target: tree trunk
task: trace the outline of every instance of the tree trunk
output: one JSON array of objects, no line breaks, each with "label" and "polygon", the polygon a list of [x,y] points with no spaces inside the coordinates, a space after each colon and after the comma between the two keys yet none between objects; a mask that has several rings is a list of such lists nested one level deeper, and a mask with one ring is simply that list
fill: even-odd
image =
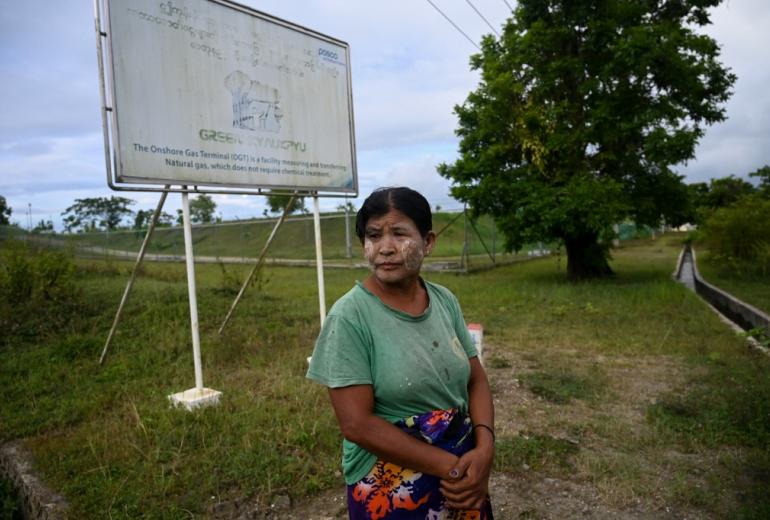
[{"label": "tree trunk", "polygon": [[565,239],[565,246],[567,254],[567,276],[569,280],[578,280],[590,278],[605,277],[613,274],[608,262],[608,251],[606,246],[598,242],[598,236],[592,232],[580,235],[567,237]]}]

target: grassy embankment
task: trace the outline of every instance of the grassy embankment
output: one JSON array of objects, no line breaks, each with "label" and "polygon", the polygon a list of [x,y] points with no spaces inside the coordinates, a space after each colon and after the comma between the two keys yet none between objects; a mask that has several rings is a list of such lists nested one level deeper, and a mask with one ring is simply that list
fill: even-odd
[{"label": "grassy embankment", "polygon": [[715,285],[744,301],[758,308],[766,313],[770,313],[770,276],[750,275],[726,270],[718,265],[710,256],[708,250],[696,244],[697,263],[699,271],[706,281]]},{"label": "grassy embankment", "polygon": [[[273,229],[274,221],[263,219],[193,227],[194,254],[208,256],[256,257]],[[278,232],[268,254],[270,258],[315,259],[315,248],[312,217],[292,217],[286,221]],[[145,231],[118,231],[107,234],[102,232],[70,235],[59,235],[54,239],[64,239],[74,244],[119,250],[138,251],[145,235]],[[463,217],[455,213],[434,213],[434,230],[439,231],[452,222],[442,234],[433,258],[458,258],[462,254],[465,233]],[[346,247],[344,215],[323,214],[321,221],[321,230],[324,259],[329,260],[346,260]],[[149,245],[148,252],[166,254],[184,254],[184,241],[181,228],[157,228]],[[489,251],[496,249],[496,255],[501,257],[502,244],[500,237],[496,235],[492,220],[482,216],[475,225]],[[470,255],[479,256],[479,261],[489,262],[484,246],[469,223],[467,229]],[[360,260],[360,246],[355,235],[355,215],[350,216],[350,229],[354,261]]]},{"label": "grassy embankment", "polygon": [[[5,391],[0,411],[0,439],[25,438],[48,482],[70,500],[75,518],[115,516],[181,518],[205,512],[211,503],[246,496],[266,501],[276,494],[307,495],[338,483],[339,434],[323,388],[304,380],[305,362],[318,330],[315,273],[312,269],[268,268],[258,287],[251,288],[221,339],[215,334],[246,267],[198,266],[198,289],[205,385],[224,391],[222,406],[193,414],[170,409],[165,395],[194,386],[184,266],[146,264],[104,368],[96,364],[126,279],[128,263],[81,261],[76,277],[78,290],[56,319],[56,327],[7,331],[0,342],[0,383]],[[680,240],[667,238],[632,246],[615,253],[616,278],[594,283],[568,284],[564,279],[564,260],[543,259],[468,276],[432,274],[428,278],[451,288],[462,302],[468,321],[484,323],[490,355],[487,361],[498,410],[498,472],[520,475],[529,472],[588,483],[606,504],[621,510],[641,501],[664,507],[681,507],[712,518],[766,518],[770,512],[770,361],[751,353],[693,294],[670,280]],[[366,273],[342,270],[326,272],[327,299],[331,303]]]}]

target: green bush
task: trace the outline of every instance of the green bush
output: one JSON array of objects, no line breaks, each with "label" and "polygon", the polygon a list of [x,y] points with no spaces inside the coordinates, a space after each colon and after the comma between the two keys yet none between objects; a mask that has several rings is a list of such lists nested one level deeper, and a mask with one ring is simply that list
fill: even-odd
[{"label": "green bush", "polygon": [[36,250],[21,242],[8,241],[0,254],[0,346],[8,343],[14,338],[30,338],[58,328],[67,321],[68,313],[77,301],[79,292],[74,282],[76,267],[71,254],[62,251]]},{"label": "green bush", "polygon": [[743,274],[754,274],[766,276],[770,273],[770,199],[763,198],[758,195],[750,195],[742,198],[729,207],[717,209],[707,219],[704,226],[705,242],[718,266],[726,271],[733,271]]},{"label": "green bush", "polygon": [[682,242],[688,245],[695,243],[703,239],[703,232],[699,229],[694,229],[689,231],[685,237]]}]

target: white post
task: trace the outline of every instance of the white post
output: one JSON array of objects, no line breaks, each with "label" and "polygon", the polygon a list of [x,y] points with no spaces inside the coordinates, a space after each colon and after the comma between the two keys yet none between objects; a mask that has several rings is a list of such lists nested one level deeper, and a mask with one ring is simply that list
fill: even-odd
[{"label": "white post", "polygon": [[345,220],[346,242],[346,258],[352,258],[351,234],[350,233],[349,210],[349,203],[347,197],[345,199],[345,207],[344,216]]},{"label": "white post", "polygon": [[321,238],[320,216],[319,201],[317,194],[313,199],[314,223],[316,254],[317,273],[319,296],[319,304],[321,325],[323,325],[326,315],[325,292],[323,270],[322,243]]},{"label": "white post", "polygon": [[195,386],[200,392],[203,388],[202,372],[200,350],[199,325],[197,309],[196,287],[195,278],[191,230],[191,224],[188,193],[183,191],[182,195],[183,227],[185,247],[186,267],[187,273],[191,326],[193,349],[195,376]]},{"label": "white post", "polygon": [[[195,375],[195,388],[168,396],[172,403],[176,405],[181,405],[190,410],[207,404],[218,404],[221,393],[204,387],[203,382],[200,349],[199,326],[197,308],[196,290],[190,214],[188,194],[185,190],[182,194],[183,229],[184,237],[190,311]],[[183,189],[188,188],[183,185]]]}]

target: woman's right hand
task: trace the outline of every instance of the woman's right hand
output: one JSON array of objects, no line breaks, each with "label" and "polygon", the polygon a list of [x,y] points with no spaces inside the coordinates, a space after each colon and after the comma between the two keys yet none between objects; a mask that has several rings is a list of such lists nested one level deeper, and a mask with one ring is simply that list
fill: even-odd
[{"label": "woman's right hand", "polygon": [[470,509],[479,509],[483,506],[488,494],[488,482],[492,464],[493,454],[486,453],[484,449],[474,448],[462,456],[458,461],[457,465],[449,471],[450,479],[441,479],[441,490],[445,497],[447,505],[454,508],[463,510]]}]

